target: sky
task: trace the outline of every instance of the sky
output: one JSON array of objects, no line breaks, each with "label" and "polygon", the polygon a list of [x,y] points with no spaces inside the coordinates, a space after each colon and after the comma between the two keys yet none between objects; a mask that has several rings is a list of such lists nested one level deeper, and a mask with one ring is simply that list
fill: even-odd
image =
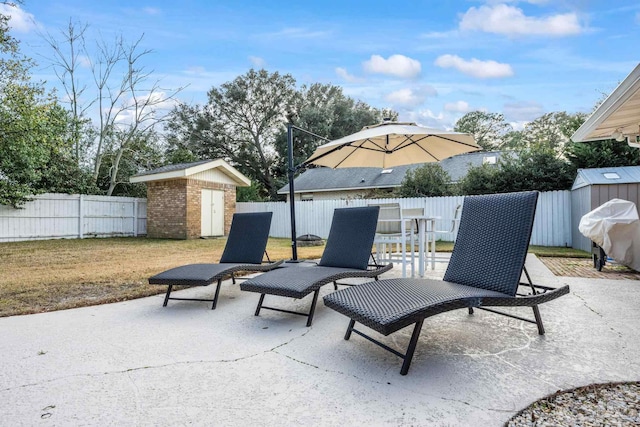
[{"label": "sky", "polygon": [[160,0],[150,1],[25,0],[16,10],[0,4],[0,12],[11,15],[11,34],[21,42],[21,50],[40,64],[33,70],[34,78],[46,81],[49,87],[59,87],[49,59],[52,55],[42,36],[48,34],[58,39],[69,23],[88,24],[87,39],[111,41],[120,34],[131,43],[143,36],[140,46],[152,52],[144,57],[144,66],[166,88],[187,87],[178,95],[182,102],[204,104],[209,90],[244,74],[252,68],[292,75],[298,84],[328,83],[342,87],[345,94],[379,108],[394,108],[401,120],[449,130],[463,114],[477,110],[501,114],[517,129],[546,113],[557,111],[588,113],[626,77],[640,61],[640,3],[636,0],[545,0],[375,1],[348,0],[304,2],[257,0]]}]

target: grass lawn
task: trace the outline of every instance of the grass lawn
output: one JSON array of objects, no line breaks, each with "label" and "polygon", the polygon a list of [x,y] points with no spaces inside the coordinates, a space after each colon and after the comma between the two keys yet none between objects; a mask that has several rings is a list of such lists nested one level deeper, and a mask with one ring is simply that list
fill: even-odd
[{"label": "grass lawn", "polygon": [[[192,263],[218,262],[227,239],[187,240],[169,240],[138,238],[107,238],[103,239],[86,239],[54,240],[0,243],[0,264],[2,268],[0,275],[0,317],[57,310],[127,300],[166,292],[166,286],[152,286],[147,283],[148,277],[169,268]],[[290,240],[270,238],[266,249],[271,260],[287,259],[291,257]],[[546,256],[590,256],[586,252],[562,248],[530,247],[531,252]],[[303,259],[315,259],[321,257],[324,246],[298,247],[298,258]],[[453,243],[438,242],[437,251],[452,251]]]}]

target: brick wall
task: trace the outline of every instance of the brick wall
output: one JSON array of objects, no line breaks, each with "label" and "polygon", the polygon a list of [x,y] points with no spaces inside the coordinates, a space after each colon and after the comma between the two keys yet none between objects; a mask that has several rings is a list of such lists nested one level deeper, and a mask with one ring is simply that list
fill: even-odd
[{"label": "brick wall", "polygon": [[191,179],[174,179],[174,180],[147,182],[147,201],[148,205],[147,220],[147,236],[155,238],[190,239],[199,238],[201,233],[201,189],[224,190],[224,231],[225,235],[229,233],[232,217],[235,212],[236,204],[236,189],[234,185],[224,184]]},{"label": "brick wall", "polygon": [[187,222],[186,197],[187,180],[168,180],[166,181],[153,181],[147,183],[147,236],[153,238],[187,239],[186,226]]}]

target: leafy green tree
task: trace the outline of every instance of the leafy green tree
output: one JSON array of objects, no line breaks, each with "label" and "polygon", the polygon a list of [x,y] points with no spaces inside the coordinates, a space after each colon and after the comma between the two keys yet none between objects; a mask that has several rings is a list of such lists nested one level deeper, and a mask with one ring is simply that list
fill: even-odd
[{"label": "leafy green tree", "polygon": [[[108,194],[108,190],[112,190],[110,195],[117,196],[146,197],[146,185],[138,183],[129,183],[129,177],[146,170],[155,169],[163,164],[163,154],[160,143],[160,137],[154,132],[139,132],[127,136],[117,135],[114,141],[122,141],[128,138],[127,146],[129,151],[125,157],[121,146],[117,144],[109,145],[104,154],[99,177],[98,185],[101,191]],[[127,132],[130,130],[126,129],[121,132]],[[117,163],[118,167],[114,167]]]},{"label": "leafy green tree", "polygon": [[471,167],[466,175],[458,182],[456,192],[462,195],[468,195],[491,194],[496,193],[497,186],[499,167],[498,165],[484,164],[479,166]]},{"label": "leafy green tree", "polygon": [[295,81],[291,75],[251,69],[245,74],[210,90],[208,94],[209,100],[207,106],[180,106],[172,112],[167,128],[169,149],[174,153],[179,152],[183,157],[186,151],[190,151],[200,158],[223,158],[250,178],[257,181],[268,197],[275,199],[277,188],[274,178],[277,156],[275,148],[275,139],[285,123],[285,117],[293,102],[295,95]]},{"label": "leafy green tree", "polygon": [[481,111],[473,111],[466,114],[459,119],[454,126],[454,131],[472,134],[479,145],[486,150],[500,149],[504,145],[505,139],[505,135],[512,131],[511,125],[505,122],[504,114],[498,113],[492,113]]},{"label": "leafy green tree", "polygon": [[56,193],[83,194],[93,194],[100,193],[93,180],[90,170],[78,164],[76,154],[76,146],[74,142],[73,135],[77,128],[68,111],[58,104],[54,104],[49,114],[50,133],[56,136],[57,143],[49,146],[49,158],[45,166],[41,170],[41,177],[36,186],[40,191]]},{"label": "leafy green tree", "polygon": [[0,203],[19,207],[33,195],[45,191],[56,189],[58,184],[54,184],[55,170],[62,167],[67,156],[66,145],[67,117],[51,95],[46,93],[42,84],[30,82],[30,71],[34,63],[20,53],[19,44],[9,33],[9,16],[0,15]]},{"label": "leafy green tree", "polygon": [[545,147],[532,147],[532,148],[519,151],[517,156],[507,156],[499,161],[499,167],[496,174],[495,191],[497,193],[534,190],[543,191],[565,190],[570,188],[575,177],[573,169],[568,162],[558,157],[552,149]]},{"label": "leafy green tree", "polygon": [[265,201],[261,194],[260,188],[254,180],[249,187],[236,187],[236,201],[241,202],[258,202]]},{"label": "leafy green tree", "polygon": [[568,145],[567,149],[566,156],[569,161],[576,170],[579,168],[594,168],[624,166],[633,166],[640,165],[640,150],[634,147],[630,147],[626,143],[622,143],[614,140],[606,140],[604,141],[582,142],[574,142]]},{"label": "leafy green tree", "polygon": [[398,194],[402,197],[429,197],[450,195],[451,193],[448,187],[450,180],[448,173],[442,167],[439,163],[427,163],[412,170],[408,170],[398,190]]},{"label": "leafy green tree", "polygon": [[580,126],[586,119],[586,114],[582,113],[571,114],[564,112],[551,112],[546,114],[525,125],[523,132],[523,145],[527,147],[533,147],[548,148],[553,150],[560,157],[564,156],[567,146],[570,142],[570,137]]}]

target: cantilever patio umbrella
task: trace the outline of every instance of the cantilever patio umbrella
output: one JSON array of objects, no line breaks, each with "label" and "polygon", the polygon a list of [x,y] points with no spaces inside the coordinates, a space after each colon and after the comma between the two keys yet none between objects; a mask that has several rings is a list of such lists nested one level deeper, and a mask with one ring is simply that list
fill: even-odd
[{"label": "cantilever patio umbrella", "polygon": [[459,154],[481,150],[480,146],[475,143],[473,136],[465,133],[453,132],[422,127],[414,123],[384,122],[380,124],[365,127],[360,131],[320,146],[315,151],[304,163],[335,168],[352,167],[375,167],[386,168],[403,165],[420,163],[435,162]]},{"label": "cantilever patio umbrella", "polygon": [[288,123],[289,159],[289,184],[291,223],[291,233],[293,260],[297,260],[295,209],[294,172],[311,164],[333,168],[346,167],[375,167],[386,168],[410,164],[434,162],[459,154],[481,150],[470,134],[446,131],[422,127],[412,123],[407,123],[386,121],[380,124],[365,127],[360,131],[320,146],[315,151],[312,156],[296,167],[293,166],[292,147],[292,128],[309,133]]}]

